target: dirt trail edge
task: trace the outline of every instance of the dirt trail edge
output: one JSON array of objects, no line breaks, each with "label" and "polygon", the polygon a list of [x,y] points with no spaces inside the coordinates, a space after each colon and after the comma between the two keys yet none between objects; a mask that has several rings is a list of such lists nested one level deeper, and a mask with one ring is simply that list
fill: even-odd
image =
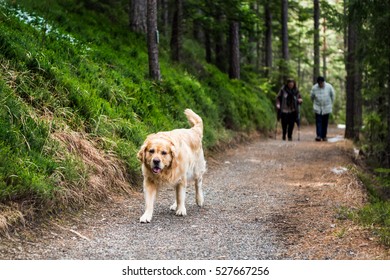
[{"label": "dirt trail edge", "polygon": [[373,234],[343,217],[343,209],[360,208],[366,201],[366,193],[348,168],[352,162],[346,151],[352,147],[342,139],[343,131],[336,128],[330,128],[329,142],[314,142],[314,128],[310,127],[302,129],[300,141],[287,142],[273,139],[258,140],[221,153],[217,157],[208,159],[208,170],[204,179],[205,205],[202,209],[196,206],[193,186],[189,187],[187,193],[187,217],[177,217],[168,209],[174,198],[174,192],[170,188],[159,192],[152,224],[139,224],[139,218],[143,211],[144,203],[142,193],[135,193],[131,198],[116,198],[103,207],[94,211],[85,211],[69,220],[64,219],[51,222],[49,226],[23,232],[9,239],[0,239],[0,259],[241,259],[389,259],[389,250],[381,246]]}]

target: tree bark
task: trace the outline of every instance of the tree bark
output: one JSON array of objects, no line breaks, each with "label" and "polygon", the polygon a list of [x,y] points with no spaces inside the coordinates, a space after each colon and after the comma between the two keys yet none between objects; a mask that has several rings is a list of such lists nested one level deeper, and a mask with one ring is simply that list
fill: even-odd
[{"label": "tree bark", "polygon": [[288,0],[282,0],[282,20],[281,18],[282,24],[282,62],[281,67],[282,73],[282,77],[283,83],[287,78],[288,74],[289,76],[288,64],[289,58],[288,37]]},{"label": "tree bark", "polygon": [[179,62],[180,60],[180,55],[182,39],[182,30],[183,8],[183,4],[182,0],[175,0],[175,11],[172,26],[172,32],[170,45],[171,49],[171,57],[173,61]]},{"label": "tree bark", "polygon": [[230,48],[229,59],[229,78],[232,79],[240,79],[240,52],[239,31],[239,22],[235,21],[230,22],[229,34]]},{"label": "tree bark", "polygon": [[272,15],[269,4],[269,0],[267,0],[264,5],[265,21],[265,73],[268,78],[273,65],[272,54]]},{"label": "tree bark", "polygon": [[130,0],[130,10],[129,14],[130,22],[130,29],[134,32],[140,33],[142,34],[146,34],[147,30],[147,6],[145,1],[143,0]]},{"label": "tree bark", "polygon": [[327,81],[327,43],[326,32],[327,28],[326,24],[326,20],[324,17],[323,22],[323,49],[322,53],[323,65],[322,64],[323,71],[322,75]]},{"label": "tree bark", "polygon": [[157,18],[157,0],[147,0],[147,43],[148,47],[149,69],[149,74],[151,78],[158,81],[161,80],[161,76],[160,72],[158,52],[158,41]]},{"label": "tree bark", "polygon": [[[222,30],[214,30],[215,44],[215,63],[218,68],[223,72],[226,73],[226,64],[226,51],[225,49],[226,39]],[[218,26],[222,26],[223,16],[220,12],[216,17],[216,19]]]},{"label": "tree bark", "polygon": [[350,14],[348,17],[349,18],[348,31],[348,48],[346,66],[347,73],[346,86],[347,90],[346,111],[346,123],[345,138],[354,140],[355,141],[359,141],[360,129],[362,125],[362,100],[361,93],[362,79],[361,68],[357,57],[358,53],[358,26],[354,19],[353,15]]},{"label": "tree bark", "polygon": [[[388,59],[387,64],[388,62],[388,71],[387,76],[388,74],[387,89],[387,150],[386,148],[387,154],[387,168],[390,168],[390,52],[388,49],[387,51],[388,55]],[[390,37],[389,35],[387,36],[388,38],[387,42],[389,45],[390,41]]]},{"label": "tree bark", "polygon": [[320,70],[319,72],[320,66],[320,50],[319,27],[320,11],[319,0],[314,0],[314,55],[313,76],[313,84],[317,83],[316,82],[317,77],[320,75]]}]

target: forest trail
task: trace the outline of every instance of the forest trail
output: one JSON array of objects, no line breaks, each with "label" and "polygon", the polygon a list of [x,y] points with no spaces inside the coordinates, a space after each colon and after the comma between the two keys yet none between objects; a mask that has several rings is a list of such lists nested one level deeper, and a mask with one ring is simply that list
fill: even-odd
[{"label": "forest trail", "polygon": [[361,207],[366,201],[366,193],[349,169],[352,164],[350,155],[351,145],[342,139],[343,131],[331,126],[329,133],[329,142],[314,142],[314,127],[304,127],[301,132],[300,141],[296,140],[298,132],[294,131],[294,141],[287,142],[276,139],[259,139],[208,157],[209,167],[204,179],[205,206],[199,209],[195,203],[193,186],[188,188],[186,217],[177,217],[168,209],[174,198],[174,190],[162,190],[159,194],[153,219],[150,224],[139,224],[139,218],[144,208],[143,194],[137,192],[131,197],[115,198],[100,208],[81,212],[77,217],[52,221],[49,225],[33,230],[26,230],[11,239],[2,239],[0,243],[0,259],[218,259],[389,259],[389,250],[380,245],[376,237],[369,231],[344,218],[345,209]]}]

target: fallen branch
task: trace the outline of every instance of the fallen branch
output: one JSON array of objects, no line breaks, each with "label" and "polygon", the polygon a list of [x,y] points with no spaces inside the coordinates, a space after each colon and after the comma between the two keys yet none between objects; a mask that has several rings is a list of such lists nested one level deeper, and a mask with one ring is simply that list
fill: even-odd
[{"label": "fallen branch", "polygon": [[68,229],[61,226],[53,222],[53,224],[62,229],[62,230],[66,230],[71,232],[75,234],[81,238],[82,238],[88,241],[92,241],[87,237],[72,229]]}]

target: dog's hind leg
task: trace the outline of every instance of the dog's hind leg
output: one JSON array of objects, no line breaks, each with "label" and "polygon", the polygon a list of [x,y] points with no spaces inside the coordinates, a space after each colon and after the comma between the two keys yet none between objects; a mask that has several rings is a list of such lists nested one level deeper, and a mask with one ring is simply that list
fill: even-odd
[{"label": "dog's hind leg", "polygon": [[170,206],[170,210],[172,211],[176,211],[177,209],[177,203],[175,199],[175,202]]},{"label": "dog's hind leg", "polygon": [[204,203],[204,198],[203,194],[202,181],[203,180],[202,177],[198,177],[200,178],[195,179],[195,186],[196,202],[199,207],[202,207]]}]

